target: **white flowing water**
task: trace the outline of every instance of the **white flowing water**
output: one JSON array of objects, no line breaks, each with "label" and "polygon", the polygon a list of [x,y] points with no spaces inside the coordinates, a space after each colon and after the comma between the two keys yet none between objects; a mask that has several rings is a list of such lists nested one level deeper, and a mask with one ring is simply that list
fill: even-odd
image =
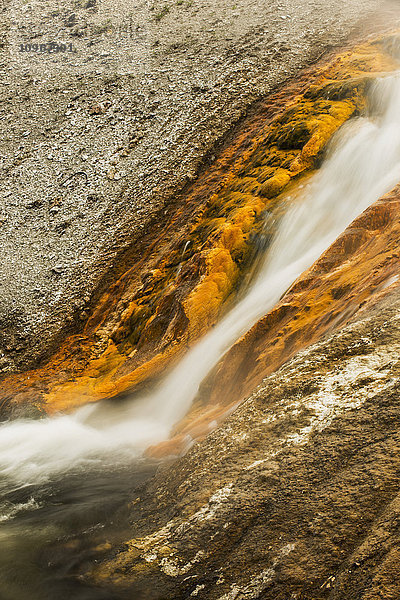
[{"label": "white flowing water", "polygon": [[263,264],[246,295],[227,316],[186,355],[155,392],[148,396],[108,408],[102,404],[86,406],[74,414],[34,421],[23,420],[6,423],[0,429],[0,473],[20,485],[43,482],[52,475],[86,464],[110,464],[128,456],[139,456],[146,447],[167,438],[173,426],[189,409],[203,379],[232,344],[278,301],[281,296],[303,271],[308,268],[351,222],[356,217],[371,204],[400,181],[400,76],[396,74],[377,80],[371,94],[372,117],[352,120],[336,135],[330,154],[321,170],[304,189],[279,224],[277,235],[267,253]]}]

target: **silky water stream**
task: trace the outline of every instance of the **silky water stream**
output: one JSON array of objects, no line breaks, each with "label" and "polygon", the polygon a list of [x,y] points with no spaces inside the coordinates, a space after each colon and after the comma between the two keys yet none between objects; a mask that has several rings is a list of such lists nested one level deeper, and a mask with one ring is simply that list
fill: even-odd
[{"label": "silky water stream", "polygon": [[280,221],[275,238],[264,256],[252,282],[237,304],[180,362],[151,395],[114,404],[105,402],[84,407],[73,414],[38,420],[17,420],[4,423],[0,428],[0,597],[4,600],[88,599],[117,598],[106,592],[82,586],[69,576],[77,562],[89,558],[80,545],[72,563],[56,553],[51,559],[43,549],[59,539],[73,546],[75,536],[87,539],[90,547],[91,533],[99,529],[114,530],[125,525],[112,520],[116,513],[123,522],[123,507],[139,485],[153,473],[156,465],[143,458],[143,452],[148,446],[166,439],[175,423],[186,414],[204,378],[231,345],[274,305],[297,277],[321,255],[355,217],[400,181],[400,75],[396,74],[377,80],[371,91],[371,116],[350,120],[334,137],[323,167],[305,186]]}]

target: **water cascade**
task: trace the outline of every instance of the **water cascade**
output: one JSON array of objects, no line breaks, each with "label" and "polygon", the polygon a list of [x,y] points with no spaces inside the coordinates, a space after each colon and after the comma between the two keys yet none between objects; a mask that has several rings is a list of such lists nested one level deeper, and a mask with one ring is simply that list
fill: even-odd
[{"label": "water cascade", "polygon": [[187,413],[202,381],[228,348],[277,302],[282,295],[303,271],[308,268],[351,222],[358,215],[400,180],[400,76],[396,74],[378,80],[372,88],[370,101],[371,113],[368,117],[354,119],[345,125],[334,138],[327,159],[319,172],[300,192],[279,224],[277,234],[265,256],[262,265],[244,297],[181,361],[152,394],[110,407],[101,403],[84,407],[70,415],[61,415],[36,421],[19,420],[3,424],[0,429],[0,473],[17,485],[36,484],[47,480],[53,475],[84,465],[110,464],[140,456],[148,446],[167,439],[174,424]]}]

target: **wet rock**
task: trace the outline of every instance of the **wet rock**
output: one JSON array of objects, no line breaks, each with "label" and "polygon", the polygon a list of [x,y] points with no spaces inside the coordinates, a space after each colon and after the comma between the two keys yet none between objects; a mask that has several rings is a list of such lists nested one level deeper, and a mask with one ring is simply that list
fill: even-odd
[{"label": "wet rock", "polygon": [[[344,328],[300,353],[277,372],[269,376],[220,429],[211,434],[184,457],[161,471],[137,498],[131,508],[131,529],[101,561],[84,570],[86,580],[144,600],[150,585],[152,599],[189,597],[196,591],[196,597],[211,600],[254,597],[275,600],[279,598],[325,599],[328,593],[339,600],[380,598],[391,600],[398,592],[399,447],[399,330],[400,296],[397,287],[389,295],[381,296]],[[368,350],[362,346],[349,356],[347,348],[357,345],[361,338],[370,341]]]},{"label": "wet rock", "polygon": [[300,277],[271,311],[263,317],[240,339],[232,347],[203,383],[193,408],[193,413],[186,416],[181,425],[176,428],[178,435],[190,435],[197,437],[207,433],[210,420],[209,414],[213,407],[220,407],[213,414],[213,418],[221,418],[229,408],[248,395],[263,378],[278,368],[302,348],[314,342],[327,332],[341,326],[359,311],[365,309],[365,302],[397,283],[398,258],[397,247],[399,233],[398,216],[400,209],[400,189],[397,187],[362,213],[324,253],[313,266]]}]

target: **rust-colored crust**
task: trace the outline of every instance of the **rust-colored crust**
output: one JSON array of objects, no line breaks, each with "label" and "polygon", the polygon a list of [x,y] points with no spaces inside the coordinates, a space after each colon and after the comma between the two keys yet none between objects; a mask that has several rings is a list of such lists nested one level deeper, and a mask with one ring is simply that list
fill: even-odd
[{"label": "rust-colored crust", "polygon": [[[261,233],[264,211],[283,210],[286,193],[317,167],[329,139],[345,121],[364,110],[368,86],[379,74],[394,71],[398,66],[390,54],[390,35],[358,45],[308,74],[295,86],[291,84],[272,97],[269,103],[261,104],[243,131],[239,131],[210,167],[197,180],[166,223],[161,234],[149,244],[140,260],[126,267],[123,273],[103,294],[91,312],[82,334],[68,337],[57,352],[43,365],[28,372],[8,376],[0,383],[0,401],[4,405],[12,403],[32,403],[49,413],[72,409],[80,405],[150,385],[200,337],[208,331],[233,301],[243,279],[251,266],[257,238]],[[314,292],[318,299],[309,312],[304,311],[296,297],[296,308],[275,308],[280,315],[299,313],[289,328],[294,328],[290,337],[285,331],[285,348],[299,349],[302,339],[314,339],[312,335],[304,336],[295,333],[315,321],[315,310],[320,306],[322,319],[332,320],[326,312],[330,300],[329,289],[323,297],[319,286]],[[276,339],[273,351],[262,348],[264,338],[252,330],[248,335],[254,345],[249,353],[255,361],[255,371],[243,381],[242,393],[265,372],[265,364],[279,364],[291,354],[289,350],[282,351],[282,335]],[[265,332],[275,318],[267,315],[265,323],[255,327]],[[232,360],[240,361],[236,354],[240,345],[231,350]],[[323,330],[322,323],[314,323],[315,335]],[[217,388],[211,400],[221,402]]]},{"label": "rust-colored crust", "polygon": [[299,351],[345,323],[357,312],[400,283],[398,279],[399,268],[400,204],[400,185],[369,208],[351,224],[310,269],[300,277],[271,311],[257,322],[226,354],[203,385],[203,389],[190,411],[183,421],[176,426],[173,438],[148,451],[153,457],[181,453],[188,435],[195,439],[202,439],[210,430],[210,424],[220,422],[243,399],[249,396],[262,380],[281,366]]}]

